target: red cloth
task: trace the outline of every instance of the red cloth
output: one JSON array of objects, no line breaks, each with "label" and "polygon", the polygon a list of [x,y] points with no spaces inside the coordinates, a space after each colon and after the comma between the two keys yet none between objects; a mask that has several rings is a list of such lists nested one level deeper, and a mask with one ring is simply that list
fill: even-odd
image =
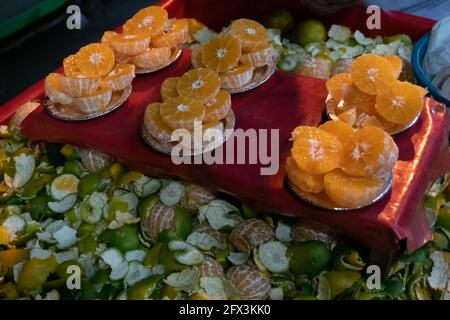
[{"label": "red cloth", "polygon": [[[139,130],[146,104],[160,100],[160,84],[167,77],[181,75],[190,68],[190,50],[185,50],[181,59],[171,66],[159,72],[144,76],[138,76],[133,83],[133,92],[127,102],[115,112],[96,120],[76,123],[69,123],[53,119],[40,107],[24,121],[22,132],[32,140],[43,140],[67,143],[93,148],[106,152],[135,169],[150,175],[166,177],[175,176],[233,194],[245,201],[255,205],[263,211],[310,218],[332,226],[344,234],[373,248],[392,250],[397,248],[401,239],[407,239],[408,250],[414,250],[430,240],[431,234],[422,211],[422,196],[432,180],[446,168],[450,162],[447,146],[447,141],[449,126],[447,109],[429,99],[418,123],[411,129],[394,137],[400,149],[400,158],[396,166],[394,183],[391,192],[379,202],[367,208],[343,213],[337,213],[315,208],[298,199],[284,184],[284,163],[291,147],[288,139],[293,128],[301,124],[317,125],[321,122],[326,92],[324,81],[278,72],[264,85],[247,93],[233,96],[232,107],[236,114],[236,128],[280,129],[280,170],[276,176],[260,176],[260,165],[174,165],[169,157],[156,152],[146,146],[140,136]],[[172,16],[196,17],[207,24],[218,18],[215,28],[228,23],[229,19],[239,16],[246,16],[250,8],[262,13],[275,1],[235,1],[217,2],[207,7],[212,1],[197,0],[193,1],[172,1],[166,6]],[[424,19],[400,14],[384,14],[382,19],[390,29],[382,30],[388,34],[404,31],[416,38],[431,27],[431,22],[424,28]],[[30,99],[43,99],[43,86],[40,82],[0,109],[0,119],[3,119],[22,103]],[[364,9],[359,6],[335,16],[346,24],[364,31],[357,17]],[[437,165],[439,158],[442,165]]]}]

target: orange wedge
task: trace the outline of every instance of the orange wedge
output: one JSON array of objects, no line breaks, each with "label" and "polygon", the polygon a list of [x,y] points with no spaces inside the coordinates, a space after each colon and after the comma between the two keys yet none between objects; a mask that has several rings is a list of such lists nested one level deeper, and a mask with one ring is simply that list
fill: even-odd
[{"label": "orange wedge", "polygon": [[195,44],[191,46],[191,63],[194,69],[195,68],[200,68],[205,66],[202,63],[202,58],[201,45],[199,44]]},{"label": "orange wedge", "polygon": [[108,89],[102,88],[97,90],[93,95],[76,98],[73,99],[73,105],[79,108],[81,112],[88,114],[96,112],[103,111],[109,103],[112,96],[112,92]]},{"label": "orange wedge", "polygon": [[167,142],[171,140],[171,135],[173,130],[163,121],[160,114],[160,110],[162,105],[162,103],[155,102],[157,103],[152,103],[147,106],[144,116],[144,124],[145,128],[153,137],[159,141]]},{"label": "orange wedge", "polygon": [[108,42],[114,51],[124,55],[133,56],[137,55],[141,53],[149,47],[150,42],[150,38],[142,34],[136,33],[137,34],[127,33],[117,34],[113,35],[109,38]]},{"label": "orange wedge", "polygon": [[324,189],[324,175],[313,175],[307,172],[300,169],[295,161],[292,157],[288,157],[286,164],[286,171],[290,182],[298,188],[305,192],[312,193],[321,193]]},{"label": "orange wedge", "polygon": [[346,98],[352,88],[353,84],[352,79],[350,73],[339,73],[334,76],[328,80],[327,79],[326,85],[328,92],[335,101],[337,103],[338,103]]},{"label": "orange wedge", "polygon": [[351,73],[353,82],[362,92],[373,95],[377,94],[378,89],[385,86],[388,86],[395,81],[394,74],[391,63],[386,59],[381,56],[372,54],[368,54],[356,58],[353,64]]},{"label": "orange wedge", "polygon": [[379,114],[389,121],[398,124],[405,124],[411,122],[421,111],[423,107],[423,97],[427,94],[427,90],[421,87],[412,84],[408,82],[395,81],[388,86],[382,88],[377,96],[375,107]]},{"label": "orange wedge", "polygon": [[157,37],[153,38],[151,44],[155,47],[166,47],[173,48],[181,45],[188,42],[189,38],[188,27],[188,22],[185,20],[175,20],[171,26],[170,31],[162,34]]},{"label": "orange wedge", "polygon": [[351,108],[337,115],[338,119],[352,126],[354,125],[357,119],[357,117],[356,108]]},{"label": "orange wedge", "polygon": [[61,84],[61,79],[64,77],[60,74],[56,73],[50,73],[45,80],[45,91],[46,95],[52,102],[67,105],[71,105],[73,98],[62,91]]},{"label": "orange wedge", "polygon": [[163,101],[165,101],[171,98],[175,98],[178,97],[177,85],[179,80],[179,77],[169,77],[164,80],[161,86],[161,96]]},{"label": "orange wedge", "polygon": [[329,79],[331,72],[331,65],[329,61],[323,58],[319,58],[309,57],[301,61],[297,68],[296,73],[305,76],[323,79]]},{"label": "orange wedge", "polygon": [[158,6],[149,6],[149,7],[142,9],[135,14],[131,19],[127,21],[123,27],[125,31],[138,32],[153,37],[160,35],[163,31],[166,24],[168,20],[168,14],[166,10]]},{"label": "orange wedge", "polygon": [[267,30],[262,25],[255,21],[247,19],[240,19],[233,22],[230,26],[230,33],[238,38],[241,42],[241,47],[244,52],[253,52],[257,51],[266,47],[269,39],[269,35]]},{"label": "orange wedge", "polygon": [[385,59],[389,61],[389,62],[392,67],[394,75],[394,78],[397,79],[399,78],[402,72],[403,68],[403,62],[401,58],[395,55],[390,55],[388,56],[384,56]]},{"label": "orange wedge", "polygon": [[80,71],[77,64],[77,60],[78,58],[76,54],[71,54],[73,55],[70,55],[63,60],[64,73],[66,76],[73,77],[78,76],[80,73]]},{"label": "orange wedge", "polygon": [[271,45],[267,44],[268,45],[254,52],[250,52],[242,55],[241,59],[239,60],[244,64],[248,64],[255,68],[261,67],[266,65],[270,63],[273,58],[273,49]]},{"label": "orange wedge", "polygon": [[180,96],[187,98],[196,100],[201,103],[205,103],[209,101],[218,95],[220,88],[220,79],[218,75],[213,71],[209,69],[203,68],[198,68],[189,71],[182,76],[179,80],[177,85],[177,89]]},{"label": "orange wedge", "polygon": [[166,65],[170,61],[171,52],[170,48],[166,47],[162,47],[160,48],[148,48],[140,54],[136,56],[131,58],[130,61],[138,67],[144,69],[151,68],[155,68]]},{"label": "orange wedge", "polygon": [[361,178],[348,176],[340,170],[336,170],[329,173],[325,174],[324,180],[325,190],[329,197],[341,207],[350,208],[355,208],[371,204],[373,200],[379,196],[383,191],[384,184],[383,181],[376,177],[371,177]]},{"label": "orange wedge", "polygon": [[358,130],[352,135],[349,138],[343,146],[343,154],[341,160],[341,168],[346,174],[357,177],[369,177],[378,173],[386,164],[379,160],[385,155],[387,142],[391,139],[390,135],[381,129],[373,126],[369,126]]},{"label": "orange wedge", "polygon": [[109,73],[112,69],[115,63],[115,59],[113,50],[107,46],[103,44],[90,44],[80,49],[78,55],[77,64],[79,69],[83,75],[90,78],[99,77],[103,76]]},{"label": "orange wedge", "polygon": [[323,124],[319,126],[319,128],[328,132],[332,134],[337,137],[339,141],[343,144],[345,144],[348,140],[354,133],[355,131],[352,126],[342,121],[338,120],[330,120],[332,121],[328,121]]},{"label": "orange wedge", "polygon": [[176,98],[170,99],[164,102],[161,107],[160,110],[161,117],[163,121],[173,129],[184,128],[182,129],[193,130],[195,126],[195,122],[202,122],[205,114],[205,106],[199,102],[195,100],[188,98],[182,94],[181,96]]},{"label": "orange wedge", "polygon": [[244,65],[239,65],[235,68],[228,71],[220,74],[221,87],[227,90],[240,88],[250,82],[253,76],[253,70],[252,66],[247,64],[242,64]]},{"label": "orange wedge", "polygon": [[117,91],[122,90],[130,86],[135,76],[135,66],[131,64],[120,64],[115,66],[113,70],[105,77],[102,80],[102,87],[107,88],[113,91]]},{"label": "orange wedge", "polygon": [[60,79],[61,89],[67,94],[75,98],[80,97],[91,95],[99,88],[101,82],[101,78],[87,78],[79,76],[77,77],[68,77],[62,76]]},{"label": "orange wedge", "polygon": [[241,56],[241,45],[239,40],[235,37],[231,35],[223,34],[212,39],[201,47],[201,58],[202,64],[211,69],[217,72],[225,72],[237,66],[238,63]]},{"label": "orange wedge", "polygon": [[206,111],[204,119],[205,122],[214,122],[219,121],[225,118],[229,112],[231,108],[231,97],[228,91],[220,90],[219,94],[212,100],[206,103]]},{"label": "orange wedge", "polygon": [[342,155],[342,145],[338,138],[326,131],[315,127],[301,126],[295,129],[293,133],[294,144],[292,150],[292,155],[300,169],[314,175],[324,174],[338,168]]}]

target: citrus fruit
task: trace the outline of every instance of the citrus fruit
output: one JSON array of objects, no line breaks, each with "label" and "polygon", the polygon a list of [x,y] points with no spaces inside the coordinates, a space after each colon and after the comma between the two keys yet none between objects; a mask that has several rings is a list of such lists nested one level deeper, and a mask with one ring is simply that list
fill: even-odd
[{"label": "citrus fruit", "polygon": [[344,110],[348,110],[352,108],[355,108],[358,114],[365,113],[369,115],[373,115],[376,113],[375,106],[376,97],[368,94],[361,91],[354,85],[352,85],[345,96],[343,102],[344,102],[343,106]]},{"label": "citrus fruit", "polygon": [[263,23],[266,28],[271,28],[280,29],[282,33],[286,33],[292,29],[294,25],[294,19],[290,12],[288,10],[284,9],[277,9],[268,15],[264,17]]},{"label": "citrus fruit", "polygon": [[354,125],[357,119],[357,117],[356,108],[351,108],[337,115],[338,119],[352,126]]},{"label": "citrus fruit", "polygon": [[166,206],[160,203],[156,203],[152,208],[150,214],[146,217],[142,219],[141,224],[142,231],[152,240],[155,241],[160,233],[165,230],[175,230],[175,224],[174,218],[175,214],[174,209],[175,208]]},{"label": "citrus fruit", "polygon": [[317,240],[323,243],[327,244],[331,244],[334,242],[337,235],[334,229],[324,224],[309,220],[303,219],[298,219],[293,229],[293,234],[294,242],[301,242],[309,240]]},{"label": "citrus fruit", "polygon": [[188,29],[188,22],[185,20],[175,20],[171,26],[169,31],[162,34],[157,37],[153,38],[151,42],[152,46],[157,47],[166,47],[173,48],[182,44],[187,43],[189,38]]},{"label": "citrus fruit", "polygon": [[64,74],[71,77],[78,76],[80,73],[80,71],[77,64],[77,60],[78,58],[76,54],[71,54],[73,55],[70,55],[63,60]]},{"label": "citrus fruit", "polygon": [[331,75],[333,76],[340,73],[350,73],[351,71],[354,60],[352,59],[338,59],[334,64],[332,68]]},{"label": "citrus fruit", "polygon": [[168,15],[167,11],[163,8],[158,6],[149,6],[137,12],[131,19],[127,21],[123,27],[126,32],[130,31],[135,32],[139,32],[149,36],[154,37],[162,33],[166,24],[168,20]]},{"label": "citrus fruit", "polygon": [[170,59],[171,53],[170,48],[166,47],[159,48],[147,48],[140,54],[131,58],[131,62],[137,66],[137,67],[145,69],[150,68],[156,68],[164,65],[168,63]]},{"label": "citrus fruit", "polygon": [[188,31],[190,36],[193,37],[197,31],[206,27],[204,24],[197,20],[193,18],[185,18],[181,19],[178,20],[182,20],[187,21],[188,25]]},{"label": "citrus fruit", "polygon": [[217,72],[225,72],[237,66],[238,63],[241,56],[241,45],[239,40],[235,37],[231,35],[227,34],[222,34],[212,39],[201,47],[201,58],[202,64],[211,69]]},{"label": "citrus fruit", "polygon": [[117,64],[114,68],[107,76],[102,79],[102,87],[108,88],[113,91],[117,91],[122,90],[130,86],[135,76],[135,66],[131,64]]},{"label": "citrus fruit", "polygon": [[113,50],[107,46],[103,44],[90,44],[80,49],[78,53],[77,65],[81,73],[87,77],[98,77],[103,76],[109,73],[112,69],[115,63],[115,59]]},{"label": "citrus fruit", "polygon": [[77,77],[69,77],[61,76],[60,81],[61,89],[67,94],[73,97],[81,97],[93,94],[99,87],[102,79],[98,77],[94,78],[87,78],[79,76]]},{"label": "citrus fruit", "polygon": [[116,33],[109,38],[108,42],[114,51],[120,53],[124,55],[133,56],[137,55],[143,52],[149,46],[150,42],[150,37],[137,33],[136,34],[130,33],[124,33],[120,34]]},{"label": "citrus fruit", "polygon": [[295,42],[303,46],[305,46],[310,43],[315,42],[326,41],[327,36],[327,32],[325,27],[320,21],[311,19],[300,22],[297,26],[294,31],[293,38]]},{"label": "citrus fruit", "polygon": [[313,277],[325,270],[331,259],[331,252],[325,243],[317,240],[308,240],[293,245],[288,248],[287,254],[290,259],[290,271],[295,274],[304,274],[309,277]]},{"label": "citrus fruit", "polygon": [[319,128],[328,132],[337,137],[340,142],[344,145],[347,141],[353,134],[355,131],[352,126],[342,121],[338,120],[332,120],[326,122],[320,126],[319,127]]},{"label": "citrus fruit", "polygon": [[335,170],[325,175],[324,180],[325,188],[326,192],[331,199],[339,205],[346,208],[354,208],[371,204],[373,200],[383,192],[384,184],[382,180],[376,177],[352,177],[339,170]]},{"label": "citrus fruit", "polygon": [[395,55],[390,55],[388,56],[384,56],[385,59],[388,60],[393,70],[395,80],[399,78],[401,73],[402,73],[403,67],[403,62],[401,58]]},{"label": "citrus fruit", "polygon": [[239,60],[244,64],[248,64],[255,68],[261,67],[266,65],[270,63],[273,58],[273,49],[271,45],[267,43],[267,46],[254,52],[250,52],[242,55],[241,59]]},{"label": "citrus fruit", "polygon": [[231,283],[238,291],[244,299],[265,299],[268,295],[271,288],[270,279],[264,275],[257,269],[244,264],[236,266],[233,266],[228,270],[226,275],[228,279]]},{"label": "citrus fruit", "polygon": [[292,155],[300,169],[314,175],[326,173],[338,167],[341,160],[342,152],[342,145],[338,139],[333,135],[319,128],[306,126],[300,126],[295,129],[293,133],[294,145],[292,149]]},{"label": "citrus fruit", "polygon": [[220,79],[217,73],[211,70],[204,68],[196,68],[198,69],[191,70],[184,74],[179,80],[177,85],[177,89],[180,96],[187,98],[194,99],[202,103],[209,101],[215,97],[216,97],[219,92],[220,88]]},{"label": "citrus fruit", "polygon": [[205,122],[212,122],[219,121],[225,118],[229,112],[231,108],[231,98],[230,93],[224,90],[220,90],[219,94],[213,99],[205,104],[206,106],[206,111],[204,119]]},{"label": "citrus fruit", "polygon": [[408,82],[403,82],[397,81],[388,86],[384,87],[377,96],[375,107],[379,114],[389,121],[398,124],[404,124],[413,120],[423,108],[423,99],[427,92],[424,88],[412,84]]},{"label": "citrus fruit", "polygon": [[352,135],[349,138],[343,146],[343,154],[341,160],[341,169],[347,174],[358,177],[368,177],[375,174],[387,164],[381,160],[387,150],[386,149],[386,141],[392,140],[389,134],[379,128],[373,126],[369,126],[358,130]]},{"label": "citrus fruit", "polygon": [[267,30],[262,25],[257,22],[253,20],[245,19],[239,19],[232,22],[230,26],[230,33],[235,36],[239,39],[241,43],[241,47],[244,52],[250,52],[255,51],[266,46],[269,39],[269,35]]},{"label": "citrus fruit", "polygon": [[295,161],[292,157],[288,157],[286,164],[286,171],[290,182],[294,185],[300,189],[305,192],[312,193],[319,193],[324,190],[323,175],[313,175],[307,172],[300,169]]},{"label": "citrus fruit", "polygon": [[205,106],[196,100],[191,99],[181,94],[180,97],[175,98],[165,101],[162,105],[160,109],[161,118],[173,129],[182,128],[189,130],[193,130],[195,126],[195,121],[202,121],[204,117],[205,111]]},{"label": "citrus fruit", "polygon": [[[216,198],[215,194],[208,188],[198,185],[194,184],[190,184],[186,186],[186,190],[185,194],[180,203],[181,206],[191,211],[196,212],[201,206],[206,205]],[[216,231],[212,227],[211,230]]]},{"label": "citrus fruit", "polygon": [[237,224],[235,228],[232,231],[229,237],[229,242],[238,250],[242,252],[247,252],[255,248],[260,244],[274,239],[274,232],[272,228],[266,223],[262,219],[253,218],[251,219],[243,220]]},{"label": "citrus fruit", "polygon": [[331,65],[328,60],[321,58],[308,57],[301,61],[298,66],[296,72],[298,74],[305,76],[313,77],[323,79],[329,79],[331,72]]},{"label": "citrus fruit", "polygon": [[89,96],[85,96],[73,99],[73,105],[79,108],[80,111],[87,114],[100,111],[103,111],[110,101],[113,93],[109,89],[101,88]]},{"label": "citrus fruit", "polygon": [[366,116],[362,121],[360,125],[362,127],[373,126],[377,127],[381,129],[384,129],[384,127],[382,123],[376,116]]},{"label": "citrus fruit", "polygon": [[61,83],[62,75],[57,73],[50,73],[45,80],[45,91],[46,95],[52,102],[61,104],[68,105],[72,103],[72,98],[69,94],[64,93],[61,87]]},{"label": "citrus fruit", "polygon": [[177,85],[179,80],[179,77],[169,77],[164,80],[161,86],[161,96],[163,101],[165,101],[171,98],[175,98],[178,97]]},{"label": "citrus fruit", "polygon": [[350,73],[340,73],[327,80],[326,85],[328,92],[335,101],[337,103],[338,103],[346,98],[352,88],[353,83]]},{"label": "citrus fruit", "polygon": [[356,58],[353,64],[351,73],[353,82],[357,87],[361,91],[368,94],[375,95],[380,87],[389,85],[395,81],[394,74],[392,70],[392,65],[384,58],[380,56],[372,54],[368,54]]},{"label": "citrus fruit", "polygon": [[214,259],[210,257],[207,257],[199,266],[200,278],[205,277],[215,277],[224,278],[225,276],[223,268],[221,264]]},{"label": "citrus fruit", "polygon": [[194,69],[195,68],[199,68],[204,67],[202,63],[202,58],[201,45],[199,44],[195,44],[191,46],[191,63]]},{"label": "citrus fruit", "polygon": [[227,90],[239,88],[250,82],[253,76],[253,69],[251,65],[246,64],[242,64],[226,72],[220,74],[221,87]]},{"label": "citrus fruit", "polygon": [[156,102],[148,105],[145,111],[144,116],[144,124],[146,131],[159,141],[171,141],[172,128],[167,125],[162,119],[160,113],[161,103]]}]

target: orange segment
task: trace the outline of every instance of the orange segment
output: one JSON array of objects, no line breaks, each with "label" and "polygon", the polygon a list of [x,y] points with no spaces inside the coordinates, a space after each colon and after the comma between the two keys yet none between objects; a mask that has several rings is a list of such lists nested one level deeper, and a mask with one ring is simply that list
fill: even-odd
[{"label": "orange segment", "polygon": [[324,130],[315,127],[301,126],[295,129],[293,133],[294,145],[292,149],[292,155],[300,169],[314,175],[327,173],[338,167],[341,160],[342,152],[342,144],[336,137]]},{"label": "orange segment", "polygon": [[388,56],[384,56],[385,59],[388,60],[393,70],[395,80],[399,78],[401,73],[402,73],[403,67],[403,62],[401,58],[395,55],[390,55]]},{"label": "orange segment", "polygon": [[109,38],[108,42],[114,51],[124,55],[133,56],[137,55],[143,52],[147,48],[149,47],[150,42],[150,38],[142,34],[136,33],[137,34],[128,33],[118,34],[116,33]]},{"label": "orange segment", "polygon": [[161,117],[172,129],[183,128],[189,130],[193,130],[195,125],[196,120],[198,122],[204,121],[203,120],[205,112],[205,106],[197,101],[188,98],[182,95],[176,98],[170,99],[164,102],[161,107],[160,111]]},{"label": "orange segment", "polygon": [[178,77],[169,77],[164,80],[161,86],[161,96],[163,101],[165,101],[171,98],[175,98],[178,97],[177,85],[180,78]]},{"label": "orange segment", "polygon": [[191,46],[191,63],[193,68],[200,68],[205,66],[202,63],[202,59],[201,46],[200,44],[196,44]]},{"label": "orange segment", "polygon": [[151,44],[155,47],[166,47],[173,48],[188,42],[189,38],[188,25],[187,21],[183,20],[175,20],[171,26],[169,31],[160,35],[152,40]]},{"label": "orange segment", "polygon": [[352,126],[354,125],[357,119],[357,115],[356,110],[355,108],[351,108],[346,111],[341,113],[338,115],[338,119]]},{"label": "orange segment", "polygon": [[254,68],[256,68],[264,66],[270,63],[273,58],[273,50],[272,45],[268,44],[265,47],[254,52],[250,52],[242,55],[241,60],[242,63],[251,65]]},{"label": "orange segment", "polygon": [[353,84],[352,79],[350,73],[340,73],[327,80],[326,85],[328,92],[335,101],[337,103],[343,100],[349,93],[352,88]]},{"label": "orange segment", "polygon": [[323,79],[329,79],[331,72],[331,65],[328,60],[321,58],[317,58],[310,57],[303,59],[300,63],[297,68],[296,73],[301,75],[306,76]]},{"label": "orange segment", "polygon": [[236,67],[226,72],[220,74],[221,87],[227,90],[231,89],[240,88],[246,84],[250,82],[253,76],[253,70],[252,66],[247,64],[243,64]]},{"label": "orange segment", "polygon": [[384,127],[383,125],[376,116],[366,116],[361,123],[361,127],[373,126],[377,127],[381,129],[384,129]]},{"label": "orange segment", "polygon": [[72,97],[63,92],[61,85],[61,79],[64,77],[60,74],[56,73],[50,73],[45,80],[45,91],[46,95],[52,102],[66,105],[70,105],[72,102]]},{"label": "orange segment", "polygon": [[69,77],[61,76],[60,79],[61,89],[67,94],[73,97],[81,97],[91,95],[99,88],[101,82],[101,78],[87,78],[79,76],[77,77]]},{"label": "orange segment", "polygon": [[166,65],[170,60],[171,52],[170,48],[166,47],[162,47],[160,48],[148,48],[143,52],[136,56],[132,57],[130,61],[138,67],[144,69],[151,68],[155,68]]},{"label": "orange segment", "polygon": [[162,103],[155,102],[157,103],[152,103],[147,106],[144,116],[144,124],[145,128],[153,137],[159,141],[165,141],[167,142],[171,140],[172,128],[167,125],[162,119],[160,114],[160,110],[162,105]]},{"label": "orange segment", "polygon": [[177,84],[177,88],[179,95],[187,98],[196,100],[202,103],[209,101],[215,97],[219,93],[220,87],[220,79],[217,73],[211,70],[204,68],[198,68],[189,71],[182,76]]},{"label": "orange segment", "polygon": [[301,170],[298,166],[295,160],[291,157],[288,157],[286,164],[286,171],[290,182],[300,189],[305,192],[312,193],[321,193],[324,189],[324,175],[313,175],[307,172]]},{"label": "orange segment", "polygon": [[427,94],[427,90],[421,87],[405,82],[396,81],[389,86],[384,87],[380,92],[376,99],[376,111],[388,121],[398,124],[404,124],[413,120],[423,108],[423,97]]},{"label": "orange segment", "polygon": [[319,128],[328,132],[337,137],[339,141],[343,144],[345,144],[348,140],[354,133],[355,131],[352,126],[342,121],[338,120],[330,120],[332,121],[328,121],[320,126],[319,127]]},{"label": "orange segment", "polygon": [[88,77],[98,77],[103,76],[109,73],[112,69],[115,63],[115,59],[113,50],[107,46],[103,44],[90,44],[80,49],[78,55],[77,64],[82,74]]},{"label": "orange segment", "polygon": [[80,73],[80,71],[77,64],[77,60],[78,58],[76,54],[71,54],[73,55],[70,55],[63,60],[64,74],[67,76],[73,77],[79,75]]},{"label": "orange segment", "polygon": [[332,200],[342,207],[349,208],[353,208],[368,205],[383,192],[384,182],[378,178],[374,177],[360,178],[348,176],[340,170],[335,170],[325,175],[324,182],[326,192]]},{"label": "orange segment", "polygon": [[73,99],[73,103],[77,108],[84,113],[89,114],[95,112],[103,111],[110,101],[112,96],[111,90],[103,88],[98,90],[92,95]]},{"label": "orange segment", "polygon": [[135,76],[135,66],[131,64],[120,64],[115,66],[113,70],[102,80],[102,87],[107,88],[113,91],[117,91],[122,90],[130,86]]},{"label": "orange segment", "polygon": [[269,35],[267,30],[262,25],[255,21],[247,19],[240,19],[233,22],[230,26],[230,33],[235,36],[240,40],[242,49],[245,52],[251,52],[263,48],[267,45],[269,39]]},{"label": "orange segment", "polygon": [[375,107],[375,103],[376,99],[375,96],[367,94],[361,91],[353,84],[344,99],[344,110],[349,110],[347,109],[355,108],[358,114],[365,113],[369,115],[374,115],[376,112]]},{"label": "orange segment", "polygon": [[142,33],[152,37],[154,37],[162,33],[166,24],[168,20],[168,15],[167,11],[163,8],[158,6],[149,6],[139,11],[129,20],[125,24],[123,28],[127,32],[129,31]]},{"label": "orange segment", "polygon": [[221,90],[217,96],[213,100],[206,103],[206,111],[204,119],[205,122],[216,122],[221,120],[225,118],[229,112],[231,108],[231,97],[229,91]]},{"label": "orange segment", "polygon": [[360,90],[365,93],[375,95],[380,87],[391,84],[395,80],[391,65],[388,60],[380,56],[372,54],[368,54],[359,57],[354,61],[351,74],[353,82],[358,88]]},{"label": "orange segment", "polygon": [[341,169],[347,174],[358,177],[368,177],[377,173],[386,164],[379,160],[386,153],[385,147],[386,143],[385,142],[386,139],[392,139],[388,134],[381,129],[371,126],[367,126],[354,133],[343,146],[343,155],[341,161]]},{"label": "orange segment", "polygon": [[217,72],[225,72],[235,67],[238,63],[241,56],[241,45],[239,41],[235,36],[223,34],[213,38],[207,43],[202,46],[201,51],[201,60],[204,65],[209,68]]}]

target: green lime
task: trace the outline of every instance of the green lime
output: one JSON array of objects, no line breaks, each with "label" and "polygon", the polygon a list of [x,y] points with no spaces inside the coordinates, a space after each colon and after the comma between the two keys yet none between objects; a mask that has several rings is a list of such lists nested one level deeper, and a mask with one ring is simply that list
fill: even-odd
[{"label": "green lime", "polygon": [[286,33],[288,32],[293,28],[294,24],[294,19],[290,12],[288,10],[284,9],[278,9],[266,16],[263,21],[263,25],[267,28],[271,28],[280,29],[282,33]]},{"label": "green lime", "polygon": [[441,227],[445,229],[450,232],[450,208],[442,208],[439,210],[439,214],[437,218],[436,225],[434,226],[438,227]]},{"label": "green lime", "polygon": [[314,276],[325,270],[331,259],[331,253],[327,246],[323,242],[315,240],[310,240],[295,244],[288,249],[287,254],[290,259],[290,271],[295,274],[305,274],[310,277]]},{"label": "green lime", "polygon": [[82,198],[86,195],[90,194],[96,191],[100,187],[101,183],[102,182],[99,174],[95,173],[91,173],[84,176],[79,180],[78,191],[80,197]]},{"label": "green lime", "polygon": [[360,272],[347,270],[345,271],[331,271],[324,275],[328,281],[329,286],[331,291],[331,297],[333,298],[345,290],[350,288],[357,282],[362,278]]},{"label": "green lime", "polygon": [[312,42],[326,41],[327,36],[327,32],[325,27],[319,20],[309,19],[311,20],[306,20],[299,23],[296,27],[293,34],[293,41],[303,46],[304,46]]},{"label": "green lime", "polygon": [[106,230],[100,235],[99,240],[107,243],[123,252],[139,249],[140,247],[140,243],[138,237],[138,229],[136,225],[125,225],[116,230],[108,229]]},{"label": "green lime", "polygon": [[69,173],[74,175],[79,178],[81,174],[81,167],[79,161],[75,160],[68,160],[64,165],[63,173]]}]

